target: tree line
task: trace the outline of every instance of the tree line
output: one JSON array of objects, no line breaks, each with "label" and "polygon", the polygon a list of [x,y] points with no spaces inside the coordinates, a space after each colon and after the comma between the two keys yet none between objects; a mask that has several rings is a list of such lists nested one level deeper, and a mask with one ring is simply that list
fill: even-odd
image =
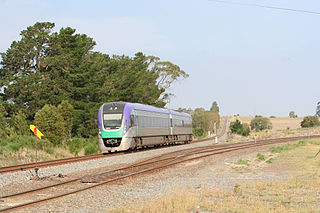
[{"label": "tree line", "polygon": [[0,124],[3,128],[1,132],[3,136],[11,134],[12,130],[18,134],[27,134],[27,125],[33,122],[49,135],[52,143],[58,143],[71,137],[89,137],[97,134],[97,113],[100,105],[106,102],[121,101],[142,103],[159,107],[164,107],[172,94],[168,90],[174,82],[188,77],[187,73],[171,62],[167,61],[161,61],[157,56],[147,56],[141,52],[136,53],[133,57],[122,55],[110,55],[93,50],[96,44],[94,40],[85,34],[77,34],[75,29],[69,27],[63,28],[56,32],[54,30],[55,24],[48,22],[39,22],[20,32],[21,40],[12,42],[10,47],[1,55],[0,70]]}]

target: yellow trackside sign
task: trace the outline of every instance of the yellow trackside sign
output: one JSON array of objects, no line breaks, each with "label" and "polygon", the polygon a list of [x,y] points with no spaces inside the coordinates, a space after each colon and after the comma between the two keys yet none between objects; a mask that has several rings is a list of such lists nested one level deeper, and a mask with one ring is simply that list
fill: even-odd
[{"label": "yellow trackside sign", "polygon": [[43,135],[37,128],[36,126],[32,125],[30,125],[30,129],[34,134],[35,135],[36,135],[40,140]]}]

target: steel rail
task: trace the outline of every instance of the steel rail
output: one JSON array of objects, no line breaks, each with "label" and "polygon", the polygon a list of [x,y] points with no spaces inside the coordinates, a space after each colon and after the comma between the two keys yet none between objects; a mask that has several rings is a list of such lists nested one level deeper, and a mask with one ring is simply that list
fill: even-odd
[{"label": "steel rail", "polygon": [[[278,140],[274,139],[267,142],[262,143],[262,142],[252,144],[233,144],[237,146],[231,147],[227,147],[227,150],[222,148],[218,149],[214,146],[211,146],[211,150],[205,150],[209,147],[201,147],[198,149],[203,149],[196,152],[187,153],[169,158],[160,160],[162,161],[169,160],[167,163],[162,163],[162,164],[147,168],[131,173],[118,177],[87,187],[77,190],[69,192],[55,196],[50,197],[15,206],[0,210],[1,211],[7,211],[12,210],[26,206],[54,199],[72,194],[86,190],[105,184],[119,180],[129,177],[148,172],[154,170],[170,166],[188,161],[202,158],[223,153],[244,149],[260,146],[270,145],[280,143],[288,142],[290,138],[283,138]],[[176,160],[185,157],[195,155],[203,154],[205,153],[210,153],[192,158],[183,159],[178,161]],[[126,169],[136,167],[142,165],[141,161],[140,163],[126,167]],[[145,163],[143,164],[151,164],[156,162],[154,161],[153,162]],[[294,137],[298,140],[302,138],[300,137]],[[114,172],[121,169],[115,169]],[[54,185],[60,185],[59,183]],[[158,163],[161,161],[159,160],[157,162]],[[71,180],[74,182],[75,180]],[[292,137],[291,140],[292,142]]]},{"label": "steel rail", "polygon": [[[119,155],[128,154],[128,152],[118,152],[116,153],[98,154],[86,156],[82,156],[66,158],[40,162],[34,163],[22,164],[13,166],[1,167],[0,168],[0,174],[2,174],[12,172],[22,171],[29,170],[37,168],[41,168],[59,165],[77,162],[108,157]],[[207,139],[196,140],[191,142],[192,143],[196,143],[211,140],[211,138],[205,138]],[[227,120],[224,123],[224,128],[223,133],[225,130],[225,128]],[[145,149],[141,149],[137,151],[145,151]],[[155,147],[153,148],[157,148],[159,147]]]}]

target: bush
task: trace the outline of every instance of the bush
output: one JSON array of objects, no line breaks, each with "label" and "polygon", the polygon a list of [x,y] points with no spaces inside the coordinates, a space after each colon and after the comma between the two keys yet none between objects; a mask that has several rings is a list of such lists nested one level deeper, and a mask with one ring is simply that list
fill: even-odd
[{"label": "bush", "polygon": [[98,147],[97,144],[89,144],[85,146],[85,150],[83,151],[85,151],[85,155],[90,155],[98,153],[99,149],[98,151]]},{"label": "bush", "polygon": [[245,123],[243,125],[243,130],[242,128],[241,135],[244,136],[249,136],[250,134],[250,128],[249,124]]},{"label": "bush", "polygon": [[302,128],[306,128],[310,127],[319,126],[320,124],[319,118],[316,116],[307,116],[303,118],[303,120],[300,125],[301,125]]},{"label": "bush", "polygon": [[73,139],[66,142],[68,144],[69,148],[69,152],[75,155],[76,156],[78,156],[79,153],[83,147],[84,143],[84,140],[86,139],[80,138],[73,138]]},{"label": "bush", "polygon": [[248,136],[250,133],[250,129],[249,125],[245,123],[243,125],[237,118],[236,121],[232,122],[231,121],[230,128],[231,132],[234,133],[244,136]]},{"label": "bush", "polygon": [[267,129],[271,129],[272,127],[272,125],[269,119],[265,117],[259,116],[257,116],[251,120],[250,125],[251,129],[257,131],[261,131]]},{"label": "bush", "polygon": [[38,111],[35,115],[35,122],[40,131],[42,132],[47,139],[55,145],[61,144],[64,139],[65,139],[67,135],[65,129],[65,125],[64,120],[57,107],[50,105],[45,105],[43,108]]},{"label": "bush", "polygon": [[237,133],[238,135],[238,132],[242,130],[243,127],[241,123],[237,118],[236,121],[232,122],[231,121],[230,128],[230,129],[232,133]]},{"label": "bush", "polygon": [[200,128],[194,128],[193,131],[193,135],[197,137],[205,136],[204,135],[204,129]]}]

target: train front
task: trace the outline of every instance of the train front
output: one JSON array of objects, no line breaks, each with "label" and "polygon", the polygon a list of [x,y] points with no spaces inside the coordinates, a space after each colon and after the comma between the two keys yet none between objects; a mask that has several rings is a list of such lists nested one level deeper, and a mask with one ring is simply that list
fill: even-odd
[{"label": "train front", "polygon": [[128,127],[127,123],[128,119],[128,113],[126,113],[126,103],[118,102],[113,102],[109,103],[106,103],[101,106],[99,110],[98,118],[99,122],[99,131],[98,135],[99,145],[99,149],[103,152],[108,152],[128,150],[131,146],[131,142],[126,136],[127,129]]}]

